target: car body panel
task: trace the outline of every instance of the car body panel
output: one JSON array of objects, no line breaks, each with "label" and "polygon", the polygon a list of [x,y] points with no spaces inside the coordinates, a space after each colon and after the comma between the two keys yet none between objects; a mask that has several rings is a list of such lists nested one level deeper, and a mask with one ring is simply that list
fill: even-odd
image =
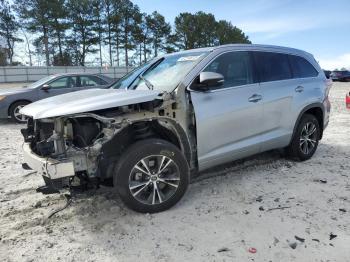
[{"label": "car body panel", "polygon": [[249,97],[260,92],[259,84],[252,84],[245,86],[219,89],[211,92],[201,92],[191,91],[191,97],[194,107],[196,117],[198,154],[198,163],[201,169],[205,169],[208,166],[219,164],[247,155],[260,152],[260,146],[257,138],[261,135],[263,124],[263,107],[261,102],[253,103],[248,101]]},{"label": "car body panel", "polygon": [[[301,56],[311,63],[320,74],[316,77],[264,82],[260,83],[260,88],[256,91],[263,96],[261,103],[260,110],[256,116],[262,117],[258,119],[254,117],[248,118],[244,118],[244,112],[241,116],[237,114],[237,120],[242,116],[242,120],[235,123],[229,122],[229,116],[225,125],[230,125],[226,134],[215,132],[216,128],[221,129],[219,124],[223,125],[224,121],[219,121],[220,117],[217,118],[218,122],[209,124],[206,123],[213,113],[208,112],[213,109],[220,111],[223,106],[223,100],[219,99],[215,102],[208,99],[202,101],[198,99],[199,95],[191,91],[191,96],[196,114],[198,158],[198,168],[201,170],[232,160],[241,158],[255,153],[277,148],[285,147],[290,143],[293,133],[293,129],[301,112],[307,105],[315,103],[324,103],[325,98],[324,96],[326,87],[325,82],[326,78],[323,72],[311,54],[300,50],[276,47],[255,45],[250,46],[244,45],[230,45],[218,49],[214,49],[212,53],[201,62],[194,71],[189,74],[185,82],[190,91],[190,84],[203,68],[207,65],[216,57],[227,52],[240,51],[252,51],[275,52],[286,54]],[[232,136],[229,131],[239,133],[247,130],[248,126],[242,126],[249,118],[252,122],[256,121],[257,125],[252,126],[246,134],[242,133],[241,140],[237,140],[235,145],[228,143],[220,148],[221,141],[229,141],[229,137]],[[242,101],[231,94],[226,99],[233,102],[231,108],[226,110],[232,110],[233,114],[238,113],[233,110],[234,107],[238,106],[237,101],[242,104],[245,98],[245,94],[240,94]],[[202,112],[201,112],[201,104],[211,105]],[[329,115],[326,111],[324,114],[325,123],[328,122]],[[301,86],[305,89],[301,92],[296,91],[297,86]],[[218,144],[214,146],[215,140],[218,140]],[[209,146],[213,151],[209,153]],[[201,139],[201,133],[205,134]],[[255,135],[251,134],[256,131]]]},{"label": "car body panel", "polygon": [[100,89],[88,89],[82,91],[69,94],[65,94],[58,96],[44,99],[28,105],[21,109],[22,114],[33,117],[35,119],[48,118],[74,114],[110,108],[121,106],[155,100],[161,92],[154,90],[132,90]]},{"label": "car body panel", "polygon": [[263,119],[262,123],[263,127],[261,141],[262,146],[261,150],[265,151],[273,147],[281,147],[286,146],[287,143],[292,134],[290,125],[291,123],[291,116],[293,100],[296,86],[293,80],[282,80],[280,81],[264,82],[260,84],[261,92],[263,95]]}]

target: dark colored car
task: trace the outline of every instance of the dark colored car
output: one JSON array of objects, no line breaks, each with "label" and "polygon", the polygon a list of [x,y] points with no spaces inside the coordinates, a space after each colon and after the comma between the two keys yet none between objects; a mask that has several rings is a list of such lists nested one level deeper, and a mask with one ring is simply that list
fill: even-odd
[{"label": "dark colored car", "polygon": [[83,90],[91,88],[107,88],[116,80],[102,75],[85,73],[81,74],[77,73],[70,73],[68,74],[57,74],[45,77],[27,86],[16,88],[4,89],[0,89],[0,118],[10,118],[15,121],[21,123],[26,122],[26,117],[19,113],[20,109],[26,105],[39,100],[50,97],[71,92]]},{"label": "dark colored car", "polygon": [[333,71],[330,76],[333,81],[339,81],[346,82],[350,81],[350,71],[344,70],[340,70],[338,71]]}]

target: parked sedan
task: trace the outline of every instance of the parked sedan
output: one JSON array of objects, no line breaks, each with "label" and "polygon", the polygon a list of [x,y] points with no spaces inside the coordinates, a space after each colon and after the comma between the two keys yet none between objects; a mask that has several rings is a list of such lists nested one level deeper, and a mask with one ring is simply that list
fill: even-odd
[{"label": "parked sedan", "polygon": [[350,81],[350,72],[346,70],[342,70],[340,71],[333,71],[330,76],[333,81],[339,81],[346,82]]},{"label": "parked sedan", "polygon": [[106,88],[114,81],[113,79],[102,75],[94,74],[56,74],[44,78],[27,86],[19,88],[4,89],[0,89],[0,118],[10,118],[15,121],[21,123],[26,122],[26,117],[20,114],[19,110],[26,105],[32,102],[46,98],[70,92],[78,91],[90,88]]}]

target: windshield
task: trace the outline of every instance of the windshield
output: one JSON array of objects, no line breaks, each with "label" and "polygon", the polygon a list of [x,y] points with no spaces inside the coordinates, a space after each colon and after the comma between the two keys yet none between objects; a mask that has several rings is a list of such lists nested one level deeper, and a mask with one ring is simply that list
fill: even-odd
[{"label": "windshield", "polygon": [[151,89],[164,91],[169,92],[173,91],[184,77],[188,74],[190,70],[204,58],[209,52],[196,52],[180,53],[164,57],[160,59],[148,68],[142,75],[142,77],[139,77],[131,84],[130,89],[139,89],[146,90]]},{"label": "windshield", "polygon": [[48,76],[41,79],[35,82],[30,84],[30,85],[24,87],[29,88],[36,88],[42,85],[50,80],[51,80],[57,76],[52,75],[50,76]]},{"label": "windshield", "polygon": [[115,83],[114,84],[110,86],[110,88],[115,89],[119,89],[128,88],[133,81],[134,81],[136,77],[142,73],[152,62],[153,61],[150,61],[138,67],[124,76]]}]

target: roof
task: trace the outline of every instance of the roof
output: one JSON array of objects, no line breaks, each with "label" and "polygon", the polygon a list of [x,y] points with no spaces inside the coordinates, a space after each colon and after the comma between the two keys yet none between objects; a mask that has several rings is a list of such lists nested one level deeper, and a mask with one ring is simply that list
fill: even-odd
[{"label": "roof", "polygon": [[196,52],[200,51],[205,52],[210,52],[216,50],[232,48],[236,49],[255,50],[262,50],[269,51],[282,52],[298,54],[310,56],[312,56],[312,54],[302,50],[294,48],[280,46],[270,45],[250,44],[229,44],[225,45],[222,45],[218,46],[201,48],[185,50],[186,51],[181,51],[171,54],[185,53],[190,52]]},{"label": "roof", "polygon": [[82,72],[74,72],[70,73],[61,73],[51,74],[54,76],[65,76],[80,75],[96,75],[101,76],[101,74],[100,73],[96,73]]}]

